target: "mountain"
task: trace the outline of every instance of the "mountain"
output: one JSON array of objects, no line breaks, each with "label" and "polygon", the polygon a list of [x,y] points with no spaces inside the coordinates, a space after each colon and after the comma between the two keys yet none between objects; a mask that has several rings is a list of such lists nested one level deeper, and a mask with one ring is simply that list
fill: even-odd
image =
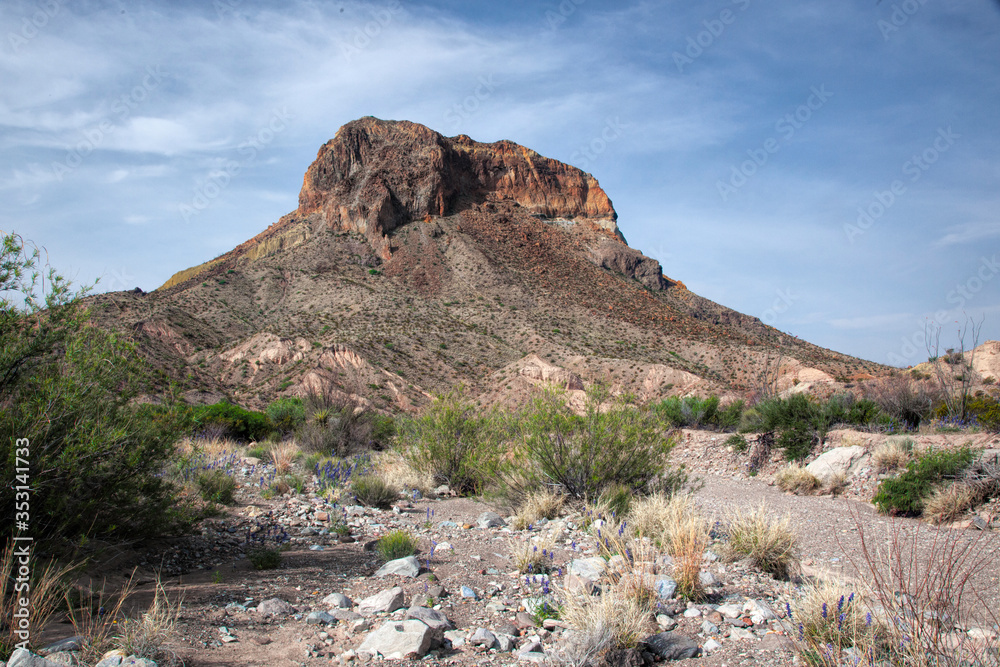
[{"label": "mountain", "polygon": [[679,392],[747,392],[766,375],[786,386],[832,385],[883,372],[884,367],[811,345],[690,292],[681,281],[667,277],[657,261],[626,245],[611,201],[593,176],[507,140],[483,144],[463,135],[449,138],[419,124],[366,117],[344,125],[320,150],[306,172],[297,209],[231,251],[204,264],[178,272],[157,290],[110,293],[93,298],[97,318],[106,325],[129,329],[162,378],[179,382],[190,401],[209,401],[224,397],[257,407],[281,395],[317,391],[346,392],[384,409],[413,409],[460,382],[486,402],[518,402],[536,383],[554,381],[574,392],[597,380],[649,400]]}]

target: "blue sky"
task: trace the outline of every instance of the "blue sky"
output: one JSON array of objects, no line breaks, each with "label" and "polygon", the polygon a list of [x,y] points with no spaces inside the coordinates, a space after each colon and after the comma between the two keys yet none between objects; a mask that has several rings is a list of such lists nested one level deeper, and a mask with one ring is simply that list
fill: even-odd
[{"label": "blue sky", "polygon": [[157,287],[174,272],[222,254],[296,208],[304,171],[340,125],[363,115],[418,121],[449,136],[464,133],[482,142],[507,138],[593,173],[612,199],[629,243],[661,261],[666,274],[700,294],[820,345],[884,363],[904,365],[925,360],[924,325],[941,323],[943,344],[953,345],[958,322],[985,317],[981,341],[1000,336],[1000,2],[936,0],[765,3],[758,0],[721,0],[703,3],[562,1],[497,3],[380,1],[266,3],[249,0],[202,2],[7,0],[0,9],[0,227],[45,246],[50,263],[82,284],[101,278],[98,290]]}]

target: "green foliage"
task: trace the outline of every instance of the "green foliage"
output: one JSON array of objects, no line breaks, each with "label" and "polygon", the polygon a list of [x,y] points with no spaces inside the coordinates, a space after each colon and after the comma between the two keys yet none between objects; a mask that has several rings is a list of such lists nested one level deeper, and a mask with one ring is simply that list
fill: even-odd
[{"label": "green foliage", "polygon": [[392,502],[399,498],[399,489],[391,485],[380,477],[373,475],[362,475],[354,480],[351,485],[352,490],[359,502],[365,505],[382,509],[387,509],[391,507]]},{"label": "green foliage", "polygon": [[744,435],[738,434],[733,434],[726,439],[725,444],[728,447],[732,447],[735,452],[744,452],[750,447]]},{"label": "green foliage", "polygon": [[298,426],[295,432],[296,441],[303,451],[346,457],[372,449],[381,450],[388,446],[395,435],[395,422],[391,416],[379,414],[373,410],[365,408],[358,410],[358,406],[352,401],[311,394],[304,400],[304,411],[310,417]]},{"label": "green foliage", "polygon": [[255,570],[263,570],[276,569],[281,565],[282,559],[281,551],[277,548],[266,547],[257,545],[248,549],[247,556]]},{"label": "green foliage", "polygon": [[465,399],[463,392],[460,388],[438,397],[421,416],[407,421],[401,426],[400,435],[407,459],[417,470],[431,474],[437,484],[448,484],[453,491],[464,494],[478,492],[486,484],[493,454],[504,430],[503,417],[495,411],[484,411]]},{"label": "green foliage", "polygon": [[537,626],[541,627],[546,619],[560,619],[561,615],[561,608],[547,600],[536,606],[533,618]]},{"label": "green foliage", "polygon": [[714,423],[721,431],[732,431],[738,428],[745,408],[745,404],[743,400],[737,400],[727,404],[719,409],[714,416]]},{"label": "green foliage", "polygon": [[930,450],[910,461],[905,471],[897,477],[883,480],[872,502],[880,512],[896,515],[917,516],[922,513],[925,500],[933,493],[935,486],[947,479],[955,478],[971,466],[975,458],[974,452],[968,446],[955,450]]},{"label": "green foliage", "polygon": [[596,498],[608,486],[621,485],[633,491],[641,490],[664,469],[675,440],[660,433],[657,420],[653,414],[622,405],[602,409],[600,396],[592,395],[588,398],[585,414],[579,417],[568,409],[557,393],[548,392],[535,400],[521,415],[517,426],[524,453],[533,465],[530,469],[521,462],[511,462],[530,476],[532,469],[537,469],[542,481],[558,483],[576,498]]},{"label": "green foliage", "polygon": [[970,398],[967,405],[968,414],[974,415],[978,423],[984,430],[995,433],[1000,432],[1000,401],[990,396],[984,395]]},{"label": "green foliage", "polygon": [[[178,434],[177,421],[169,414],[158,420],[143,419],[133,400],[150,389],[145,382],[153,376],[126,335],[90,326],[90,314],[79,301],[87,290],[71,291],[70,284],[51,269],[44,282],[40,279],[39,253],[25,246],[20,237],[12,234],[0,236],[0,444],[0,458],[11,477],[25,459],[30,470],[32,535],[35,539],[95,537],[132,539],[175,529],[182,518],[172,509],[176,489],[159,475],[172,455]],[[0,486],[0,516],[15,518],[15,491],[12,477]]]},{"label": "green foliage", "polygon": [[268,416],[263,413],[247,410],[239,406],[224,402],[220,402],[215,404],[203,406],[196,406],[183,411],[182,417],[187,423],[187,430],[195,434],[209,427],[220,427],[228,437],[245,442],[263,440],[275,429]]},{"label": "green foliage", "polygon": [[817,443],[816,431],[808,422],[796,421],[782,430],[776,439],[776,446],[784,451],[786,460],[793,461],[801,460],[807,457]]},{"label": "green foliage", "polygon": [[385,561],[389,561],[414,555],[416,552],[416,540],[410,534],[403,530],[395,530],[386,534],[377,541],[375,549],[380,558]]},{"label": "green foliage", "polygon": [[196,485],[203,500],[229,505],[233,503],[233,496],[236,486],[235,480],[219,468],[201,472],[196,479]]},{"label": "green foliage", "polygon": [[306,420],[304,407],[302,399],[297,397],[283,397],[272,402],[265,410],[274,427],[286,434],[291,433]]},{"label": "green foliage", "polygon": [[602,513],[616,517],[624,517],[628,514],[634,494],[633,490],[623,485],[614,484],[604,488],[597,500],[597,505],[600,509]]},{"label": "green foliage", "polygon": [[655,415],[667,425],[680,428],[697,428],[702,425],[714,423],[719,406],[720,400],[718,396],[713,395],[704,399],[694,396],[690,396],[682,398],[674,396],[668,398],[650,408]]}]

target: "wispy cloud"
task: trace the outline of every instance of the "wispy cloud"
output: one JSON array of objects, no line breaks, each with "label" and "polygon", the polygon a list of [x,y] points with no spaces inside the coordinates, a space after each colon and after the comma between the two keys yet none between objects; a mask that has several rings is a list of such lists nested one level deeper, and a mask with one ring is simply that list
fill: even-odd
[{"label": "wispy cloud", "polygon": [[949,232],[935,242],[936,247],[963,244],[996,237],[1000,237],[1000,220],[996,221],[987,221],[975,223],[969,223],[952,228]]}]

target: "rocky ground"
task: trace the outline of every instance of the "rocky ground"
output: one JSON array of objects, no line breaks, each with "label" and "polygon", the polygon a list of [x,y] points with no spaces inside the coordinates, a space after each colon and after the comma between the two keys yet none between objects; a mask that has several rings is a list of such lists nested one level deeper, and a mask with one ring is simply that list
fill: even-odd
[{"label": "rocky ground", "polygon": [[[583,528],[586,517],[572,510],[552,521],[542,520],[519,531],[484,502],[442,494],[429,499],[416,492],[386,510],[331,503],[313,492],[264,500],[252,480],[261,470],[245,463],[234,471],[242,483],[235,504],[221,516],[202,522],[199,534],[117,555],[92,573],[119,576],[139,566],[138,605],[149,604],[158,570],[170,596],[183,598],[183,610],[167,648],[186,665],[297,665],[363,663],[396,656],[420,663],[453,665],[541,663],[557,654],[571,631],[554,618],[538,624],[533,613],[554,588],[588,586],[609,566],[598,554],[593,530]],[[796,496],[780,493],[770,480],[781,464],[776,456],[756,477],[748,474],[740,455],[726,451],[718,434],[688,430],[672,457],[704,482],[695,499],[706,516],[724,520],[727,511],[765,504],[774,515],[790,514],[801,541],[802,576],[790,582],[775,580],[745,564],[721,562],[717,544],[706,552],[701,575],[711,597],[697,606],[673,596],[669,563],[661,559],[648,569],[661,596],[654,636],[634,659],[716,667],[793,663],[786,607],[809,577],[834,575],[850,582],[858,573],[858,530],[875,533],[888,523],[864,502],[875,474],[856,464],[848,488],[840,497]],[[263,528],[289,539],[278,569],[255,571],[248,560],[248,532]],[[404,529],[418,540],[419,553],[385,568],[373,548],[376,539],[394,529]],[[512,555],[523,544],[534,544],[548,553],[551,575],[518,574]],[[50,663],[76,664],[71,641],[47,651]],[[993,549],[1000,550],[991,526],[997,523],[992,507],[980,511]],[[831,435],[830,447],[853,443],[867,435],[840,431]],[[56,624],[48,633],[53,641],[72,636],[72,625]],[[48,664],[22,653],[7,666]],[[996,571],[982,573],[984,586],[997,595]],[[100,667],[129,663],[112,655]],[[977,435],[984,447],[997,441]]]}]

